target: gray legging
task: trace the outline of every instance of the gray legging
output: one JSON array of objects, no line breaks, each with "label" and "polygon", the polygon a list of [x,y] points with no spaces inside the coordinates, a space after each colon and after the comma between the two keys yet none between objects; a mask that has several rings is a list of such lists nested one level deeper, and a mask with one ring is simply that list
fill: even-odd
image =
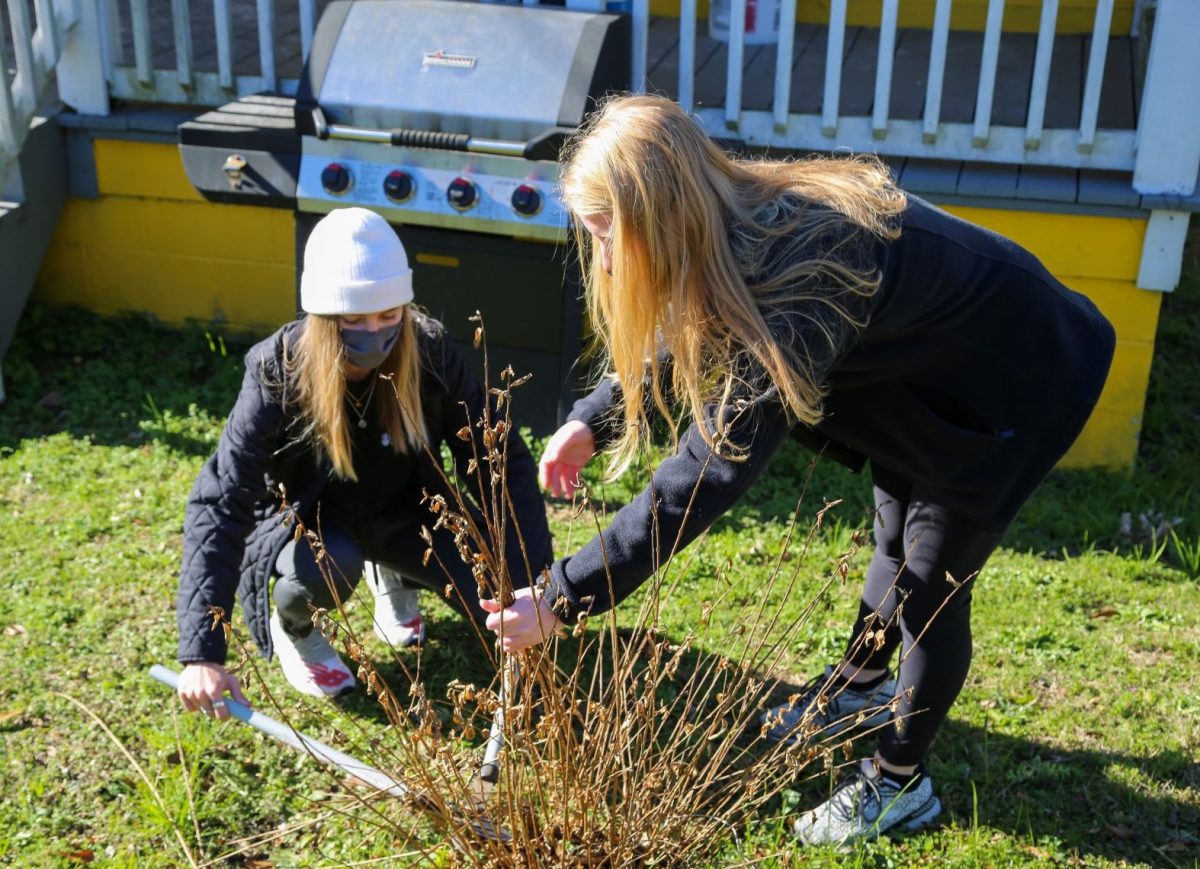
[{"label": "gray legging", "polygon": [[[479,605],[476,582],[468,566],[461,559],[448,532],[441,530],[433,532],[434,554],[427,566],[421,563],[427,547],[419,535],[421,523],[431,524],[427,517],[418,518],[415,514],[397,514],[372,516],[368,521],[342,525],[325,520],[321,525],[321,537],[331,562],[330,577],[340,598],[345,602],[359,583],[366,559],[403,575],[406,585],[427,588],[482,627],[487,614]],[[334,610],[335,603],[329,583],[318,567],[309,544],[302,540],[288,543],[277,560],[273,598],[285,631],[294,636],[306,636],[312,627],[312,607]],[[520,549],[510,541],[508,552],[511,574],[516,587],[528,586],[528,576]],[[444,593],[448,580],[455,587],[448,599]]]},{"label": "gray legging", "polygon": [[[974,579],[1000,541],[1001,534],[985,530],[932,501],[932,494],[878,465],[873,465],[876,547],[867,574],[848,656],[850,661],[869,669],[886,668],[898,646],[901,652],[897,692],[901,696],[896,721],[882,732],[878,745],[882,758],[898,766],[922,762],[941,724],[965,682],[972,654],[970,615]],[[877,612],[886,625],[883,646],[858,644],[858,637],[867,629],[870,615]],[[956,589],[945,576],[967,583]],[[875,631],[883,626],[877,621],[869,626]]]}]

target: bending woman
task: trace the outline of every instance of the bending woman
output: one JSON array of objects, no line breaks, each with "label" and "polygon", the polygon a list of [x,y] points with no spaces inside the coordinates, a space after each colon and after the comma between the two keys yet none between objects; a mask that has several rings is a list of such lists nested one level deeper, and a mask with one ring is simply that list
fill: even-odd
[{"label": "bending woman", "polygon": [[[236,679],[225,670],[226,639],[209,614],[213,605],[230,614],[236,589],[253,639],[266,657],[276,654],[291,686],[303,693],[323,698],[353,689],[356,679],[324,636],[312,626],[312,607],[335,609],[327,573],[341,599],[349,598],[369,560],[376,633],[396,647],[421,642],[424,629],[413,591],[399,577],[441,592],[448,580],[437,561],[442,562],[456,591],[448,601],[481,625],[486,615],[479,606],[476,581],[446,532],[433,535],[437,558],[424,565],[420,526],[431,522],[421,492],[448,494],[435,458],[444,444],[463,467],[472,458],[472,444],[454,435],[469,423],[481,419],[486,396],[442,326],[413,307],[412,275],[404,248],[387,222],[373,212],[357,208],[334,211],[315,225],[305,247],[300,301],[307,314],[252,348],[246,356],[244,383],[216,448],[195,483],[186,509],[181,580],[177,604],[181,697],[186,707],[225,719],[224,692],[244,701]],[[507,478],[513,506],[505,551],[514,585],[524,586],[551,561],[551,542],[532,457],[515,431],[509,436]],[[328,557],[324,571],[278,507],[281,492],[309,530],[319,531]],[[479,428],[471,427],[479,455],[485,455]],[[273,576],[273,612],[267,588]]]},{"label": "bending woman", "polygon": [[[876,545],[845,656],[826,673],[844,689],[816,719],[830,734],[846,716],[898,699],[897,722],[883,728],[874,757],[863,761],[827,803],[801,816],[794,829],[804,842],[837,842],[928,823],[941,809],[923,762],[941,722],[963,686],[971,658],[970,588],[1018,510],[1081,431],[1105,383],[1115,332],[1090,301],[1064,287],[1027,250],[900,191],[875,160],[744,161],[731,159],[675,103],[651,96],[612,99],[589,123],[566,158],[561,185],[579,231],[591,315],[613,373],[578,403],[541,458],[542,485],[562,495],[597,449],[611,450],[611,471],[621,471],[649,435],[651,417],[681,408],[693,419],[642,494],[616,514],[610,528],[574,555],[555,562],[544,596],[526,590],[509,610],[484,602],[509,649],[532,644],[591,600],[593,614],[615,605],[649,576],[677,539],[685,546],[740,499],[789,435],[858,469],[869,464],[874,485]],[[768,716],[774,737],[787,740],[816,695],[818,680],[805,698]],[[876,612],[886,625],[883,645],[857,642]]]}]

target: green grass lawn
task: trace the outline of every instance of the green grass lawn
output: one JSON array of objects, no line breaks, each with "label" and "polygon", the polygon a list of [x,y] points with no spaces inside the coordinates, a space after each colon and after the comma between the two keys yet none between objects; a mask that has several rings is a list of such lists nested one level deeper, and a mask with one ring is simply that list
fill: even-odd
[{"label": "green grass lawn", "polygon": [[[171,332],[136,319],[114,321],[34,305],[26,311],[3,368],[9,397],[0,414],[0,864],[172,866],[185,863],[172,823],[207,860],[245,847],[234,866],[344,865],[409,852],[413,844],[375,833],[338,778],[316,769],[307,758],[242,728],[182,714],[171,694],[146,677],[149,664],[174,662],[174,599],[184,500],[236,394],[245,344],[198,329]],[[846,852],[799,852],[788,839],[786,815],[821,801],[828,779],[799,781],[723,850],[727,862],[980,865],[1047,864],[1194,866],[1200,858],[1200,318],[1200,265],[1193,245],[1180,289],[1164,302],[1141,451],[1134,474],[1055,473],[1027,507],[975,588],[975,658],[970,678],[934,749],[929,766],[944,805],[944,824],[935,830]],[[679,563],[679,587],[661,621],[667,635],[683,637],[705,601],[723,596],[710,637],[737,624],[740,608],[752,605],[781,543],[810,457],[788,448],[748,498]],[[805,517],[828,499],[844,499],[816,539],[799,593],[777,605],[797,610],[812,597],[854,530],[866,524],[870,484],[829,464],[813,475]],[[840,652],[867,557],[853,560],[851,574],[786,657],[786,671],[803,680]],[[422,658],[423,676],[435,690],[453,678],[487,678],[461,624],[443,605],[430,602],[430,639]],[[297,704],[291,714],[298,725],[325,739],[362,729],[385,740],[383,719],[369,698],[358,697],[324,713]],[[160,806],[121,750],[67,695],[91,708],[142,767],[164,800]],[[564,555],[585,533],[554,510],[557,547]],[[1172,526],[1167,538],[1146,536],[1139,517]],[[598,489],[611,504],[628,497],[628,483]],[[265,684],[286,697],[282,676],[268,666]]]}]

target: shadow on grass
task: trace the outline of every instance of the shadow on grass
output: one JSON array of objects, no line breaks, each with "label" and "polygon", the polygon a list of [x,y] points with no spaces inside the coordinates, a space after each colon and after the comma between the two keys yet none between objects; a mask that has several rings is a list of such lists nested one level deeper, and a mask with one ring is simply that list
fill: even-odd
[{"label": "shadow on grass", "polygon": [[130,315],[106,319],[84,310],[32,304],[25,310],[3,365],[7,399],[0,414],[0,453],[16,449],[21,440],[65,432],[111,447],[157,441],[189,457],[211,454],[220,425],[235,401],[242,377],[242,358],[251,341],[246,337],[228,338],[213,327],[190,325],[181,329],[164,327],[144,317]]},{"label": "shadow on grass", "polygon": [[1027,838],[1057,840],[1066,848],[1086,857],[1140,861],[1152,865],[1166,865],[1194,858],[1200,842],[1193,838],[1200,829],[1200,808],[1160,795],[1180,788],[1200,789],[1200,766],[1185,749],[1170,749],[1146,757],[1099,749],[1069,749],[959,723],[950,718],[942,729],[931,770],[944,804],[965,827],[977,810],[979,824]]},{"label": "shadow on grass", "polygon": [[[1169,794],[1187,789],[1200,790],[1200,765],[1184,747],[1141,756],[1098,748],[1063,748],[1035,738],[1020,737],[955,720],[953,711],[940,732],[929,767],[944,808],[943,820],[969,832],[991,830],[1012,836],[1018,848],[1056,845],[1057,850],[1089,860],[1134,861],[1151,865],[1184,865],[1200,846],[1195,831],[1200,830],[1200,806],[1172,798]],[[429,643],[422,662],[422,675],[430,697],[442,698],[451,679],[487,684],[491,671],[464,621],[442,618],[431,623]],[[796,783],[803,807],[816,806],[828,796],[828,780],[818,759],[807,768],[811,776]],[[387,723],[376,702],[361,693],[342,700],[343,710],[379,725]],[[748,763],[766,747],[757,738],[757,714],[747,723],[734,764]],[[778,682],[763,702],[764,710],[801,690],[798,683]],[[694,673],[710,652],[693,650],[686,655],[676,683]],[[383,662],[380,669],[395,690],[405,685],[400,666]],[[575,643],[561,645],[559,665],[569,671],[577,659]],[[873,751],[873,737],[857,738],[855,756],[867,756]],[[778,798],[763,811],[765,817],[781,810]],[[630,642],[634,632],[624,629],[617,631],[622,642]],[[403,659],[411,667],[416,657],[406,651]],[[842,738],[836,740],[836,755],[841,759]]]}]

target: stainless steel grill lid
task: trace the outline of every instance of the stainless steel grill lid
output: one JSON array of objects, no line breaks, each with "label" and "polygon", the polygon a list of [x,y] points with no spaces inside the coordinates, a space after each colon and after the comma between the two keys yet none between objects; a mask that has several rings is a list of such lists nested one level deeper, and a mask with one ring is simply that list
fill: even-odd
[{"label": "stainless steel grill lid", "polygon": [[417,129],[519,141],[529,139],[549,127],[579,125],[588,106],[588,101],[628,82],[627,21],[618,16],[553,9],[443,0],[334,0],[322,16],[298,92],[298,107],[319,105],[329,123],[373,129]]}]

